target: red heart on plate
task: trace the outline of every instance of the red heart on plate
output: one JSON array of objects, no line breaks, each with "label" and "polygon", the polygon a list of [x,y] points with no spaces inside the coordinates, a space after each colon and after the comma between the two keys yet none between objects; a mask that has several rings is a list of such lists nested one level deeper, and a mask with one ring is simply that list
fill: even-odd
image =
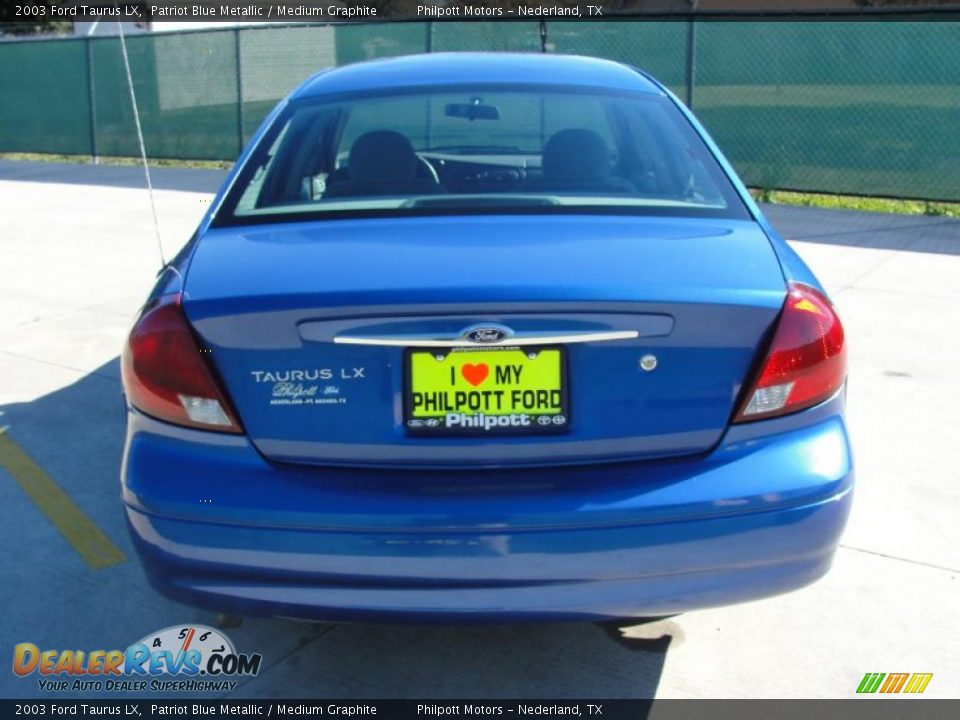
[{"label": "red heart on plate", "polygon": [[461,373],[466,381],[475,387],[483,383],[489,374],[489,367],[486,363],[472,364],[467,363],[461,367]]}]

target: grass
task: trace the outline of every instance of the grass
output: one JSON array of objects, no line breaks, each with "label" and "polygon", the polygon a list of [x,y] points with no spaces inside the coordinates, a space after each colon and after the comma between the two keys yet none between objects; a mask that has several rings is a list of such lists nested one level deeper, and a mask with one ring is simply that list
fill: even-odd
[{"label": "grass", "polygon": [[[960,203],[826,194],[751,188],[750,192],[755,199],[761,202],[799,206],[911,215],[921,215],[960,218]],[[0,159],[73,163],[92,163],[92,156],[12,152],[0,152]],[[148,159],[149,164],[154,167],[171,167],[213,169],[229,169],[233,163],[224,161],[162,159]],[[135,157],[100,157],[99,162],[104,165],[139,166],[142,159]]]},{"label": "grass", "polygon": [[[33,161],[84,164],[93,163],[92,155],[75,155],[19,152],[0,152],[0,159],[20,161]],[[156,158],[148,158],[148,164],[152,167],[170,167],[204,169],[229,169],[234,164],[229,161],[203,160],[187,160]],[[99,156],[98,162],[103,165],[126,166],[139,166],[143,163],[140,157]]]},{"label": "grass", "polygon": [[755,199],[761,202],[820,208],[858,210],[858,211],[960,218],[960,203],[902,199],[897,199],[799,192],[752,188],[750,192]]}]

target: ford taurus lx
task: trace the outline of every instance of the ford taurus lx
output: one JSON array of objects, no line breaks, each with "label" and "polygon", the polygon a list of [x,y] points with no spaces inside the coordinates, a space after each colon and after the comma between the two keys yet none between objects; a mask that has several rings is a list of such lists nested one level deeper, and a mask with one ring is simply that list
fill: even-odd
[{"label": "ford taurus lx", "polygon": [[760,598],[805,586],[827,572],[849,511],[854,474],[844,415],[847,343],[836,310],[813,274],[770,226],[702,126],[664,86],[634,67],[589,58],[529,54],[436,54],[362,63],[318,73],[280,103],[251,140],[188,244],[162,272],[130,334],[121,359],[128,419],[121,491],[131,533],[149,580],[161,593],[189,604],[235,614],[334,620],[474,621],[620,618],[664,614]]}]

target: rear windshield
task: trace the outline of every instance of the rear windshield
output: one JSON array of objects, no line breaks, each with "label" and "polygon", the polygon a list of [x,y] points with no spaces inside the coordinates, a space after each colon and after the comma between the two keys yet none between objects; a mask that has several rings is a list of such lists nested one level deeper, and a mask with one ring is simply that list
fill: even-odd
[{"label": "rear windshield", "polygon": [[313,216],[499,212],[618,212],[683,216],[746,217],[746,211],[722,169],[681,112],[665,97],[648,93],[618,94],[578,90],[529,90],[460,86],[456,88],[292,103],[265,134],[241,172],[217,217],[218,225],[306,219]]}]

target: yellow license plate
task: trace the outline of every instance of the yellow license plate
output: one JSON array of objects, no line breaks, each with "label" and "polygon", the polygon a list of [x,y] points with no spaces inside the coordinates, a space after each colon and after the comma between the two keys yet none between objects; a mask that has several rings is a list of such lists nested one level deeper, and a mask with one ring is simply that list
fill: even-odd
[{"label": "yellow license plate", "polygon": [[559,348],[492,348],[483,350],[459,349],[448,351],[409,351],[405,425],[413,433],[497,434],[524,434],[565,430],[569,421],[563,351]]}]

